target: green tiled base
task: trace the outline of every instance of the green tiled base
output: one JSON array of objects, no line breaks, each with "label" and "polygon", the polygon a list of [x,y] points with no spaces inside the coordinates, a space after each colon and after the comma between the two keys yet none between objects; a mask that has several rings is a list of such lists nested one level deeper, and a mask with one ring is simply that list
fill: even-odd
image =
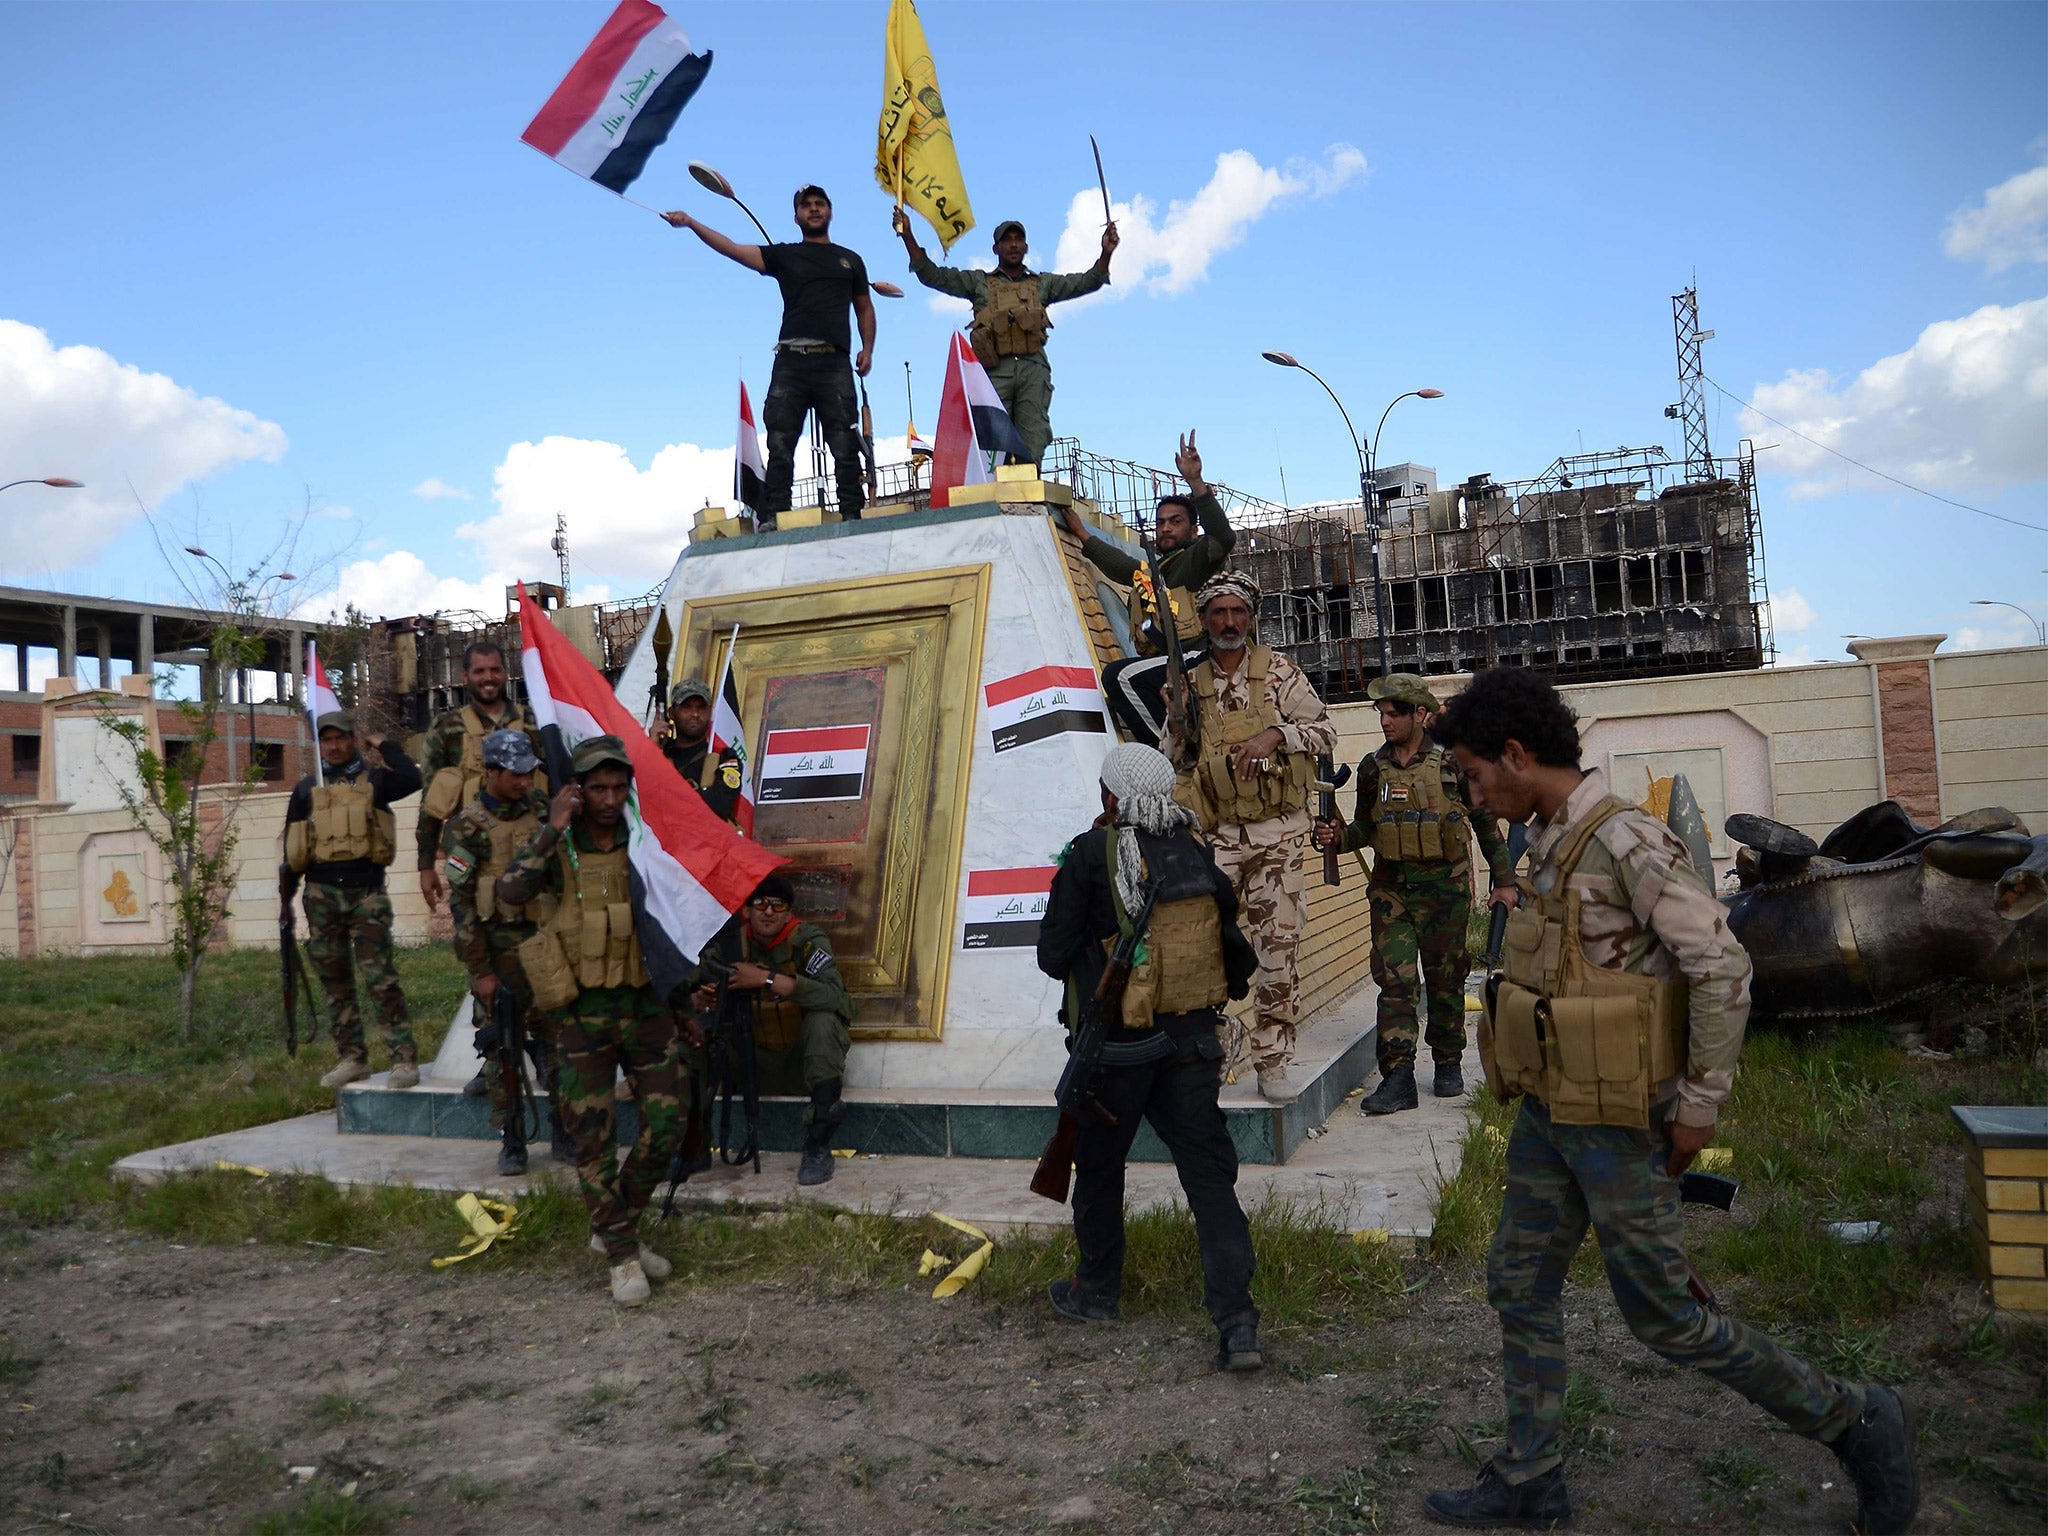
[{"label": "green tiled base", "polygon": [[[835,1145],[883,1155],[1036,1159],[1054,1130],[1057,1114],[1049,1104],[892,1104],[849,1100],[847,1120],[835,1139]],[[1373,1033],[1369,1028],[1350,1044],[1289,1103],[1276,1107],[1258,1103],[1226,1105],[1225,1121],[1243,1164],[1282,1164],[1373,1069]],[[339,1097],[338,1118],[343,1133],[494,1139],[487,1100],[435,1089],[395,1092],[374,1086],[346,1088]],[[804,1099],[766,1097],[759,1104],[759,1128],[763,1150],[794,1151],[801,1149]],[[1148,1124],[1140,1127],[1131,1155],[1135,1161],[1166,1162],[1170,1155]],[[629,1142],[638,1128],[632,1103],[618,1103],[619,1140]],[[546,1098],[538,1099],[542,1127],[532,1140],[547,1141]],[[721,1107],[713,1106],[714,1139],[720,1139]],[[736,1101],[732,1110],[736,1140],[742,1112]]]}]

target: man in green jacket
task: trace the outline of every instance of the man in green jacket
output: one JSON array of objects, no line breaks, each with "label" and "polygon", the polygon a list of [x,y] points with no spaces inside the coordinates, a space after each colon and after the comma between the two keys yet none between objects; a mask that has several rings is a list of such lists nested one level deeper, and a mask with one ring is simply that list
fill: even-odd
[{"label": "man in green jacket", "polygon": [[999,264],[994,272],[943,267],[932,261],[919,245],[901,208],[893,216],[893,226],[903,240],[913,275],[928,288],[970,301],[975,311],[969,339],[1026,447],[1028,462],[1038,464],[1052,435],[1048,412],[1053,391],[1051,369],[1043,348],[1052,324],[1047,312],[1051,305],[1093,293],[1109,282],[1110,259],[1120,240],[1114,223],[1104,229],[1099,260],[1083,273],[1042,275],[1024,267],[1028,246],[1023,224],[1006,219],[995,229],[993,249]]}]

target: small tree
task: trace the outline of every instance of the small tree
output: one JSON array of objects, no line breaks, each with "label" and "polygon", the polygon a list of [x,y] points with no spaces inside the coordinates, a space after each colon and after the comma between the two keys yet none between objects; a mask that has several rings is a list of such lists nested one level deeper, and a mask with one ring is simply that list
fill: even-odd
[{"label": "small tree", "polygon": [[187,731],[185,749],[174,756],[152,750],[145,725],[137,720],[103,711],[100,722],[127,745],[135,771],[134,782],[120,781],[118,788],[132,824],[156,846],[167,871],[171,952],[179,970],[180,1033],[188,1039],[193,1035],[196,986],[200,968],[221,925],[231,915],[227,903],[236,878],[237,817],[249,790],[261,781],[261,767],[253,747],[234,793],[217,799],[218,819],[209,827],[199,787],[211,749],[221,736],[221,678],[262,658],[261,640],[238,625],[225,625],[212,635],[198,699],[173,701]]}]

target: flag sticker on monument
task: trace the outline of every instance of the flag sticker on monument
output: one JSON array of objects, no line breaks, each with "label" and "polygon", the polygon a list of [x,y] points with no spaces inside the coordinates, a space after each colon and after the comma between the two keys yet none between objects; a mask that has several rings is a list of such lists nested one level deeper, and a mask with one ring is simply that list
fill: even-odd
[{"label": "flag sticker on monument", "polygon": [[653,150],[660,146],[711,68],[712,53],[695,54],[684,31],[650,0],[623,0],[524,132],[520,139],[575,173],[621,195],[640,174]]},{"label": "flag sticker on monument", "polygon": [[760,789],[757,799],[760,805],[856,800],[863,797],[871,729],[869,725],[769,730],[763,747]]},{"label": "flag sticker on monument", "polygon": [[984,693],[994,750],[999,753],[1053,736],[1071,733],[1108,734],[1104,704],[1096,674],[1088,667],[1046,666],[985,685]]},{"label": "flag sticker on monument", "polygon": [[1035,948],[1057,866],[968,871],[963,945],[964,949]]}]

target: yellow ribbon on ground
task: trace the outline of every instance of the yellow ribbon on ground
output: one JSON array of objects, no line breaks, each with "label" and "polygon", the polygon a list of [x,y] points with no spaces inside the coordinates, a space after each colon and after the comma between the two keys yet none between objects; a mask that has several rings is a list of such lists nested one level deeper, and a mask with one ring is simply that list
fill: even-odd
[{"label": "yellow ribbon on ground", "polygon": [[472,1231],[462,1240],[462,1252],[431,1260],[432,1267],[441,1268],[472,1258],[488,1250],[496,1241],[514,1236],[518,1211],[512,1204],[465,1193],[456,1202],[457,1209]]},{"label": "yellow ribbon on ground", "polygon": [[[932,1212],[932,1218],[979,1241],[981,1245],[956,1265],[941,1280],[933,1292],[934,1299],[943,1299],[958,1293],[982,1272],[993,1252],[994,1242],[981,1229],[943,1214]],[[927,1248],[922,1256],[919,1273],[922,1279],[951,1261]]]},{"label": "yellow ribbon on ground", "polygon": [[217,1170],[221,1171],[245,1173],[257,1178],[267,1178],[271,1175],[268,1170],[258,1167],[217,1159],[214,1165]]},{"label": "yellow ribbon on ground", "polygon": [[928,219],[945,251],[975,223],[961,176],[955,145],[923,28],[912,0],[892,0],[885,30],[885,93],[878,125],[876,177],[881,188]]}]

